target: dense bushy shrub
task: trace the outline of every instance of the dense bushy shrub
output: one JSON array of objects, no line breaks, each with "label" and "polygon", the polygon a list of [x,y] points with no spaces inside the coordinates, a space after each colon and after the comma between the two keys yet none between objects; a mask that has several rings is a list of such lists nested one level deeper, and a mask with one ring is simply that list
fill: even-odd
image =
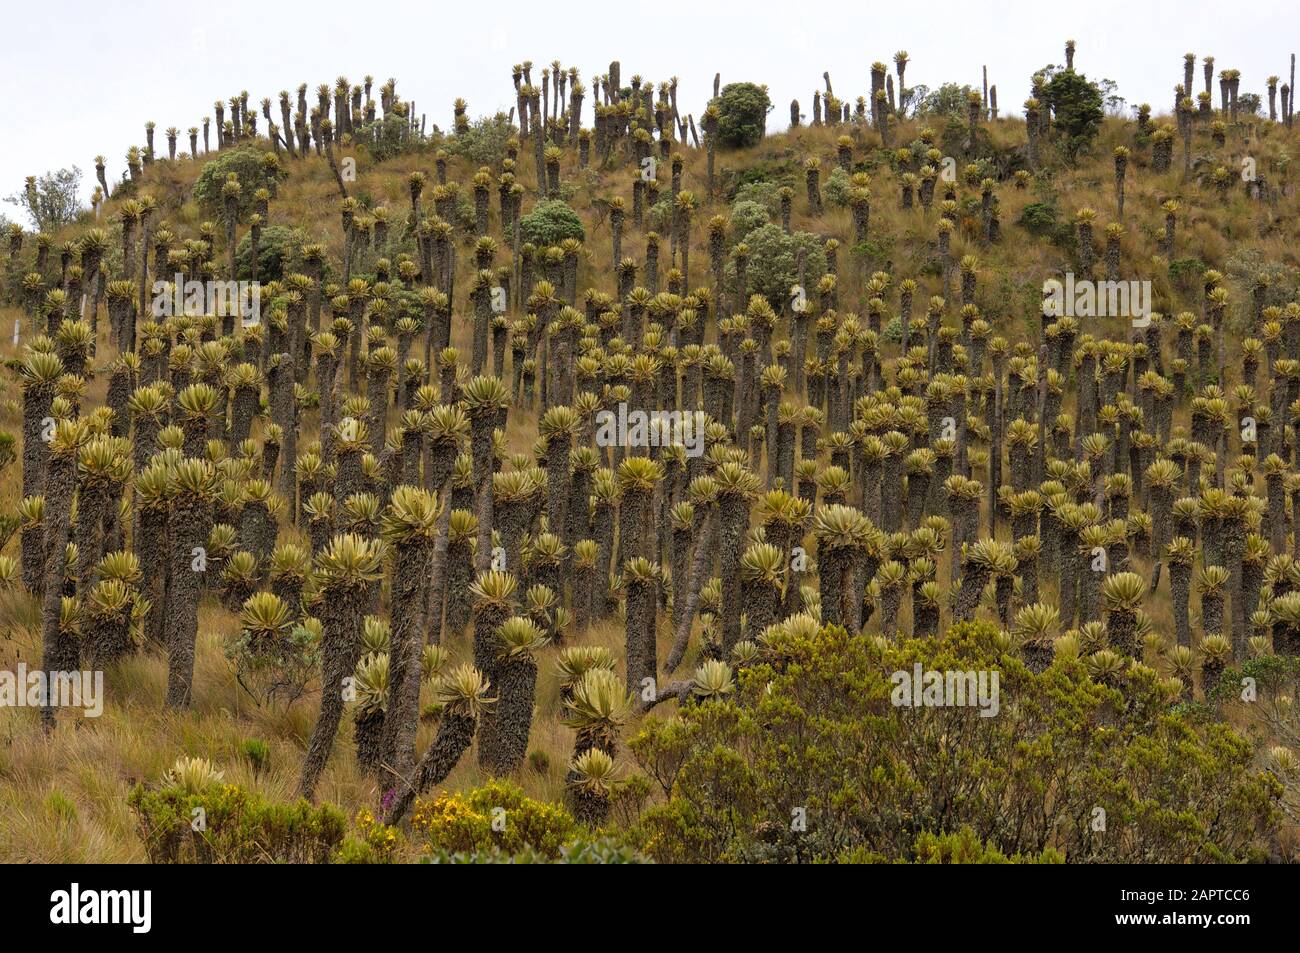
[{"label": "dense bushy shrub", "polygon": [[847,207],[849,203],[849,197],[852,187],[851,175],[837,165],[826,178],[822,187],[826,201],[838,207]]},{"label": "dense bushy shrub", "polygon": [[782,177],[777,179],[765,179],[745,181],[738,185],[732,200],[733,205],[743,202],[752,202],[762,205],[771,212],[779,210],[780,190],[782,186],[791,184],[792,180],[787,181]]},{"label": "dense bushy shrub", "polygon": [[558,857],[561,847],[571,841],[578,832],[578,825],[566,809],[559,805],[536,801],[525,796],[521,788],[509,781],[493,779],[483,786],[466,793],[442,793],[432,800],[417,800],[411,827],[417,836],[424,838],[427,852],[472,853],[498,848],[510,855],[530,847],[549,859]]},{"label": "dense bushy shrub", "polygon": [[754,201],[737,201],[732,207],[731,216],[731,237],[734,242],[746,241],[748,235],[757,229],[770,223],[770,212],[766,206]]},{"label": "dense bushy shrub", "polygon": [[662,235],[670,234],[674,204],[671,194],[665,194],[656,203],[648,208],[647,217],[650,229],[655,231]]},{"label": "dense bushy shrub", "polygon": [[960,85],[953,83],[946,83],[934,90],[927,90],[924,95],[915,101],[915,117],[931,120],[938,119],[954,119],[960,122],[967,122],[968,96],[971,91],[970,85]]},{"label": "dense bushy shrub", "polygon": [[[981,842],[969,827],[964,827],[955,833],[938,835],[927,832],[918,835],[909,856],[909,863],[935,865],[1010,864],[1063,864],[1065,859],[1059,852],[1050,847],[1036,853],[1006,855],[990,844]],[[853,863],[897,863],[895,859],[863,850],[854,850],[846,856],[845,861]]]},{"label": "dense bushy shrub", "polygon": [[289,176],[272,152],[266,152],[252,145],[245,145],[222,153],[204,165],[194,185],[194,197],[206,215],[215,217],[224,213],[222,190],[229,174],[234,172],[241,186],[238,203],[241,219],[252,210],[257,189],[266,188],[274,198],[278,184]]},{"label": "dense bushy shrub", "polygon": [[1032,234],[1042,237],[1051,237],[1060,225],[1060,214],[1058,209],[1054,204],[1041,202],[1032,202],[1025,205],[1022,209],[1017,223]]},{"label": "dense bushy shrub", "polygon": [[539,247],[555,245],[566,239],[572,238],[581,241],[585,240],[585,231],[579,217],[570,206],[560,200],[539,202],[531,212],[523,216],[519,223],[523,241],[530,242]]},{"label": "dense bushy shrub", "polygon": [[[1076,862],[1228,862],[1259,859],[1259,832],[1275,819],[1279,781],[1252,768],[1253,747],[1226,725],[1174,706],[1178,696],[1155,670],[1139,664],[1095,682],[1081,659],[1062,656],[1037,675],[1000,641],[996,626],[981,623],[956,625],[940,638],[889,642],[851,636],[835,625],[769,642],[767,661],[747,669],[728,700],[690,705],[668,720],[649,719],[630,746],[640,765],[663,786],[668,800],[643,814],[637,833],[644,850],[659,862],[879,860],[930,861],[977,849],[980,854]],[[996,715],[983,717],[993,706],[906,707],[896,704],[896,672],[912,673],[917,663],[929,672],[999,672]],[[960,833],[965,846],[921,838]]]},{"label": "dense bushy shrub", "polygon": [[358,127],[356,138],[368,152],[372,162],[382,162],[403,154],[428,148],[429,140],[411,132],[407,118],[395,112]]},{"label": "dense bushy shrub", "polygon": [[[755,229],[745,238],[750,252],[747,275],[749,293],[764,295],[775,310],[781,311],[789,304],[791,287],[797,283],[799,276],[797,257],[798,249],[804,249],[804,280],[806,289],[814,289],[826,271],[825,253],[821,241],[812,233],[798,232],[787,235],[779,225],[769,224]],[[729,265],[729,270],[734,274],[734,265]]]},{"label": "dense bushy shrub", "polygon": [[745,82],[725,85],[714,103],[719,109],[718,137],[720,144],[728,148],[742,148],[755,145],[763,138],[765,127],[765,117],[772,107],[766,86]]},{"label": "dense bushy shrub", "polygon": [[[285,275],[293,272],[304,237],[302,230],[277,225],[262,228],[258,250],[258,281],[282,280]],[[238,279],[244,280],[252,278],[251,257],[251,232],[245,231],[239,239],[236,251],[236,266]]]},{"label": "dense bushy shrub", "polygon": [[396,859],[395,855],[404,841],[398,829],[378,821],[368,809],[363,808],[354,816],[354,831],[345,838],[336,850],[332,859],[333,863],[365,865],[393,863]]},{"label": "dense bushy shrub", "polygon": [[[196,792],[178,785],[149,789],[139,785],[129,794],[128,802],[137,815],[141,835],[149,860],[154,863],[326,863],[344,835],[347,821],[337,808],[328,804],[317,807],[302,799],[294,803],[277,803],[235,785],[216,782]],[[192,824],[200,808],[204,819],[203,830],[195,830]]]},{"label": "dense bushy shrub", "polygon": [[1085,75],[1071,70],[1055,73],[1044,88],[1044,96],[1052,112],[1054,129],[1063,136],[1062,146],[1067,156],[1072,160],[1091,143],[1098,133],[1104,116],[1102,106],[1102,95],[1098,86],[1088,81]]},{"label": "dense bushy shrub", "polygon": [[517,133],[507,114],[499,112],[490,117],[482,117],[472,122],[466,131],[446,138],[442,146],[451,154],[469,159],[476,166],[497,166],[506,155],[506,142]]},{"label": "dense bushy shrub", "polygon": [[[723,194],[732,202],[750,198],[761,202],[776,210],[779,190],[783,186],[795,187],[802,182],[802,173],[793,159],[761,160],[751,163],[740,169],[724,169],[721,178]],[[751,189],[759,190],[756,195]]]}]

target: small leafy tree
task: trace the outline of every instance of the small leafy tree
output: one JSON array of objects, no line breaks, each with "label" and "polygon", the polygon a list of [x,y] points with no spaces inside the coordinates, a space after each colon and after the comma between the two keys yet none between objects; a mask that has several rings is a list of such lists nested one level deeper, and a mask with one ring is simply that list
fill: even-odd
[{"label": "small leafy tree", "polygon": [[581,241],[585,241],[585,232],[581,220],[571,207],[561,200],[542,202],[520,220],[521,234],[524,240],[540,247],[545,246],[557,245],[564,240],[571,238]]},{"label": "small leafy tree", "polygon": [[274,196],[280,183],[289,175],[281,166],[273,153],[264,151],[254,146],[247,145],[223,153],[218,157],[205,164],[194,184],[194,196],[206,214],[215,216],[223,212],[223,188],[229,174],[234,173],[241,186],[238,198],[239,215],[241,219],[251,212],[257,191],[264,187]]},{"label": "small leafy tree", "polygon": [[[262,229],[258,249],[258,276],[261,281],[281,280],[299,265],[299,252],[306,236],[301,230],[279,225],[271,225]],[[251,278],[252,253],[250,232],[245,232],[239,239],[236,254],[236,267],[238,279]]]},{"label": "small leafy tree", "polygon": [[1055,127],[1063,136],[1062,146],[1070,161],[1074,161],[1080,152],[1089,146],[1099,131],[1103,117],[1103,93],[1097,85],[1088,81],[1085,75],[1069,69],[1054,74],[1044,88],[1045,98],[1052,111]]},{"label": "small leafy tree", "polygon": [[915,87],[911,91],[917,117],[930,119],[937,118],[947,119],[952,118],[965,122],[967,113],[967,97],[972,90],[969,85],[960,85],[953,83],[946,83],[934,90],[929,90],[925,87]]},{"label": "small leafy tree", "polygon": [[5,202],[22,208],[39,231],[48,233],[73,222],[82,209],[79,198],[81,171],[76,165],[28,178],[22,191],[7,198]]},{"label": "small leafy tree", "polygon": [[507,141],[518,132],[505,113],[498,112],[494,115],[474,120],[466,130],[445,140],[444,146],[449,153],[469,159],[474,166],[497,166],[505,155]]},{"label": "small leafy tree", "polygon": [[[792,288],[799,280],[798,249],[804,250],[804,271],[803,276],[805,292],[811,297],[821,278],[826,272],[825,252],[821,241],[812,233],[798,232],[787,235],[778,224],[766,224],[751,231],[745,239],[750,255],[747,276],[748,287],[751,294],[762,294],[777,312],[787,308],[791,300]],[[729,265],[729,269],[734,275],[734,265]]]},{"label": "small leafy tree", "polygon": [[772,107],[766,86],[745,82],[725,85],[714,103],[719,109],[718,135],[720,144],[728,148],[743,148],[755,145],[762,139],[765,129],[765,117]]}]

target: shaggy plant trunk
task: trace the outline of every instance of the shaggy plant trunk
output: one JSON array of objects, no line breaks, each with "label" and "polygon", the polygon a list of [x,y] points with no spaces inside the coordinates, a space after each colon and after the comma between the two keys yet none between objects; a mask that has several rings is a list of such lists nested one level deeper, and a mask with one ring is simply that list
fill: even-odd
[{"label": "shaggy plant trunk", "polygon": [[104,486],[88,486],[83,484],[78,493],[78,515],[76,527],[77,559],[77,591],[80,598],[86,600],[94,583],[93,571],[103,554],[103,528],[104,516],[109,500],[108,488]]},{"label": "shaggy plant trunk", "polygon": [[445,717],[441,722],[435,739],[419,761],[410,784],[404,787],[394,799],[384,820],[384,824],[393,825],[400,821],[418,795],[445,780],[457,764],[473,740],[478,723],[472,715],[452,714]]},{"label": "shaggy plant trunk", "polygon": [[631,691],[639,694],[645,691],[647,678],[653,686],[657,670],[655,628],[657,587],[649,580],[628,578],[626,584],[626,622],[625,643],[627,683]]},{"label": "shaggy plant trunk", "polygon": [[478,521],[477,548],[473,566],[476,572],[485,572],[490,568],[492,555],[493,499],[493,441],[494,417],[479,416],[471,420],[471,448],[474,478],[477,485],[475,496],[475,515]]},{"label": "shaggy plant trunk", "polygon": [[1222,594],[1206,592],[1201,595],[1201,606],[1203,630],[1203,635],[1222,635],[1224,602]]},{"label": "shaggy plant trunk", "polygon": [[900,531],[903,496],[903,461],[900,454],[890,453],[883,460],[881,492],[881,528],[886,534]]},{"label": "shaggy plant trunk", "polygon": [[361,646],[360,637],[364,612],[364,595],[366,587],[364,583],[355,585],[324,586],[319,614],[323,629],[321,700],[317,718],[302,766],[298,787],[298,795],[311,801],[317,784],[331,752],[344,709],[343,687],[345,679],[352,676],[359,658]]},{"label": "shaggy plant trunk", "polygon": [[650,497],[636,490],[628,489],[622,495],[619,506],[618,535],[615,562],[620,565],[630,559],[638,556],[651,557],[650,536],[648,532]]},{"label": "shaggy plant trunk", "polygon": [[852,560],[851,551],[844,549],[828,549],[824,554],[818,551],[818,569],[821,610],[821,620],[823,624],[845,625],[842,607],[846,573],[852,568]]},{"label": "shaggy plant trunk", "polygon": [[206,501],[194,499],[188,494],[183,493],[173,501],[169,517],[170,553],[168,587],[163,621],[168,647],[168,677],[166,705],[173,708],[188,708],[191,703],[197,629],[197,618],[201,581],[195,568],[196,548],[205,546],[212,521],[210,505]]},{"label": "shaggy plant trunk", "polygon": [[362,775],[368,778],[379,778],[384,768],[385,760],[383,753],[383,734],[387,720],[382,708],[368,711],[359,710],[354,716],[353,729],[357,763]]},{"label": "shaggy plant trunk", "polygon": [[43,423],[49,412],[54,395],[54,386],[50,385],[30,385],[23,393],[22,496],[39,495],[44,484],[48,457],[48,446],[41,438]]},{"label": "shaggy plant trunk", "polygon": [[970,621],[978,607],[981,596],[990,574],[989,567],[966,561],[964,565],[956,605],[957,620],[961,622]]},{"label": "shaggy plant trunk", "polygon": [[397,543],[392,576],[392,588],[389,689],[387,706],[379,748],[382,761],[398,779],[408,778],[415,763],[416,734],[419,723],[419,702],[422,654],[425,642],[427,594],[432,569],[435,540],[421,536]]},{"label": "shaggy plant trunk", "polygon": [[1059,601],[1062,626],[1072,626],[1078,606],[1079,592],[1079,576],[1083,569],[1083,557],[1079,552],[1079,539],[1077,533],[1063,532],[1059,535],[1057,554],[1059,586]]},{"label": "shaggy plant trunk", "polygon": [[769,626],[778,621],[778,613],[781,601],[780,580],[773,582],[764,579],[742,582],[742,600],[744,604],[747,618],[747,636],[752,642]]},{"label": "shaggy plant trunk", "polygon": [[582,789],[574,789],[571,793],[574,819],[594,830],[599,829],[607,820],[611,805],[609,796]]},{"label": "shaggy plant trunk", "polygon": [[672,674],[680,664],[689,644],[689,638],[702,586],[710,561],[715,531],[719,518],[711,512],[704,520],[692,559],[689,581],[685,581],[675,597],[675,602],[679,599],[683,601],[675,630],[674,641],[665,664],[665,674]]},{"label": "shaggy plant trunk", "polygon": [[[444,628],[447,634],[461,633],[468,623],[472,612],[472,606],[469,599],[468,590],[474,579],[474,571],[471,548],[468,542],[458,542],[452,544],[449,540],[447,560],[447,578],[444,590],[446,595]],[[439,610],[435,607],[435,616]]]},{"label": "shaggy plant trunk", "polygon": [[896,638],[897,632],[897,618],[901,604],[902,591],[902,584],[897,585],[882,589],[880,597],[881,607],[881,620],[882,632],[886,638],[892,640]]},{"label": "shaggy plant trunk", "polygon": [[1124,610],[1116,610],[1108,613],[1107,622],[1107,628],[1111,646],[1119,653],[1140,660],[1142,656],[1142,648],[1137,639],[1137,618],[1135,612]]},{"label": "shaggy plant trunk", "polygon": [[721,493],[718,498],[721,538],[719,575],[722,583],[721,607],[722,643],[724,657],[730,657],[731,650],[740,639],[742,606],[740,586],[740,565],[749,523],[749,502],[744,496],[730,493]]},{"label": "shaggy plant trunk", "polygon": [[[493,690],[493,694],[499,696],[499,685],[501,662],[497,657],[498,629],[511,616],[509,607],[493,603],[476,607],[473,653],[474,665],[484,676]],[[507,729],[496,706],[484,713],[479,733],[478,760],[480,766],[486,770],[492,770],[488,760],[503,744],[501,737]]]},{"label": "shaggy plant trunk", "polygon": [[[75,477],[75,459],[73,454],[50,455],[45,482],[46,511],[45,520],[46,525],[44,581],[44,594],[42,604],[42,668],[46,675],[48,686],[51,673],[76,671],[78,663],[78,645],[75,636],[63,632],[60,625],[64,576],[65,554],[71,531],[70,514]],[[52,706],[46,704],[42,709],[42,721],[47,731],[53,727],[55,714]]]},{"label": "shaggy plant trunk", "polygon": [[1175,562],[1170,562],[1170,583],[1177,644],[1191,648],[1189,605],[1191,565]]},{"label": "shaggy plant trunk", "polygon": [[[1103,573],[1090,567],[1078,575],[1079,601],[1080,622],[1088,622],[1097,620],[1099,615],[1099,602],[1101,582]],[[1087,557],[1079,557],[1080,562],[1086,561]]]},{"label": "shaggy plant trunk", "polygon": [[493,694],[499,699],[491,712],[496,731],[480,733],[479,763],[486,770],[497,776],[509,775],[520,767],[527,753],[535,702],[537,664],[529,655],[507,657],[498,663]]}]

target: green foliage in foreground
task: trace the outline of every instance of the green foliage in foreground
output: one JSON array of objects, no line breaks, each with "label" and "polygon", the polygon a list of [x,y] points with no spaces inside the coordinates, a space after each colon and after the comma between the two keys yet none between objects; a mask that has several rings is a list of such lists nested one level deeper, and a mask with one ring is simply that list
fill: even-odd
[{"label": "green foliage in foreground", "polygon": [[[1139,663],[1103,684],[1090,678],[1085,661],[1061,657],[1040,675],[1031,672],[988,624],[963,624],[938,639],[895,643],[850,637],[838,626],[774,639],[765,661],[742,672],[738,689],[724,701],[689,705],[673,718],[648,720],[630,746],[637,760],[668,798],[642,815],[633,839],[656,862],[826,861],[941,862],[961,859],[1170,863],[1256,860],[1263,854],[1257,835],[1273,820],[1281,787],[1275,777],[1252,768],[1252,747],[1229,727],[1174,708],[1177,692],[1153,670]],[[982,718],[977,707],[909,708],[891,705],[891,673],[911,670],[917,661],[928,671],[998,670],[999,714]]]},{"label": "green foliage in foreground", "polygon": [[445,792],[433,798],[417,800],[412,820],[412,830],[418,838],[422,836],[430,854],[471,854],[498,849],[508,855],[531,849],[548,858],[557,858],[562,848],[579,833],[578,825],[569,812],[561,805],[538,801],[526,797],[519,786],[510,781],[494,779],[484,785],[465,793]]},{"label": "green foliage in foreground", "polygon": [[127,799],[138,818],[140,832],[149,860],[154,863],[326,863],[343,838],[347,827],[344,815],[333,805],[314,806],[303,799],[293,803],[276,803],[232,784],[213,782],[196,791],[178,785],[152,789],[137,785]]}]

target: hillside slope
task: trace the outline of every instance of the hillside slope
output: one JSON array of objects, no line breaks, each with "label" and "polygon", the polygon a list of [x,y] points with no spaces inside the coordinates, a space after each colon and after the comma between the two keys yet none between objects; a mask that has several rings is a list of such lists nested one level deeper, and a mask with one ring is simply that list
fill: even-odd
[{"label": "hillside slope", "polygon": [[[163,777],[181,755],[208,759],[226,783],[283,804],[302,794],[343,808],[356,856],[372,859],[385,834],[369,820],[420,794],[396,856],[487,847],[494,835],[450,837],[431,798],[508,775],[529,799],[566,805],[586,826],[658,860],[920,858],[925,833],[977,838],[978,849],[1023,859],[1200,861],[1295,856],[1299,727],[1286,699],[1300,675],[1295,422],[1300,407],[1300,295],[1293,127],[1251,116],[1107,118],[1080,151],[1042,115],[992,119],[976,101],[968,115],[856,115],[726,148],[727,115],[677,116],[666,89],[618,90],[617,77],[581,115],[526,127],[455,113],[450,134],[419,135],[392,87],[320,97],[335,118],[300,156],[243,126],[220,151],[154,157],[63,233],[9,240],[1,427],[20,437],[0,488],[0,510],[22,516],[4,548],[2,667],[103,669],[106,701],[100,717],[0,707],[0,859],[139,862],[156,856],[127,797],[136,785],[214,798],[215,782]],[[912,665],[1002,670],[1001,715],[889,707],[885,683]],[[597,411],[705,411],[707,452],[604,445]],[[256,282],[256,314],[160,315],[178,271],[184,280]],[[949,751],[939,736],[961,737],[955,773],[981,792],[949,798],[916,751]],[[837,793],[826,751],[863,760]],[[1045,316],[1048,280],[1085,293]],[[1035,805],[1048,824],[1032,835],[1004,820]],[[811,804],[808,842],[778,830]],[[335,739],[323,701],[349,692]],[[1106,804],[1112,839],[1080,819]],[[1243,673],[1259,682],[1258,701],[1229,690]],[[995,782],[971,752],[1014,767]],[[77,545],[67,570],[46,541]],[[183,568],[203,549],[200,581]]]}]

